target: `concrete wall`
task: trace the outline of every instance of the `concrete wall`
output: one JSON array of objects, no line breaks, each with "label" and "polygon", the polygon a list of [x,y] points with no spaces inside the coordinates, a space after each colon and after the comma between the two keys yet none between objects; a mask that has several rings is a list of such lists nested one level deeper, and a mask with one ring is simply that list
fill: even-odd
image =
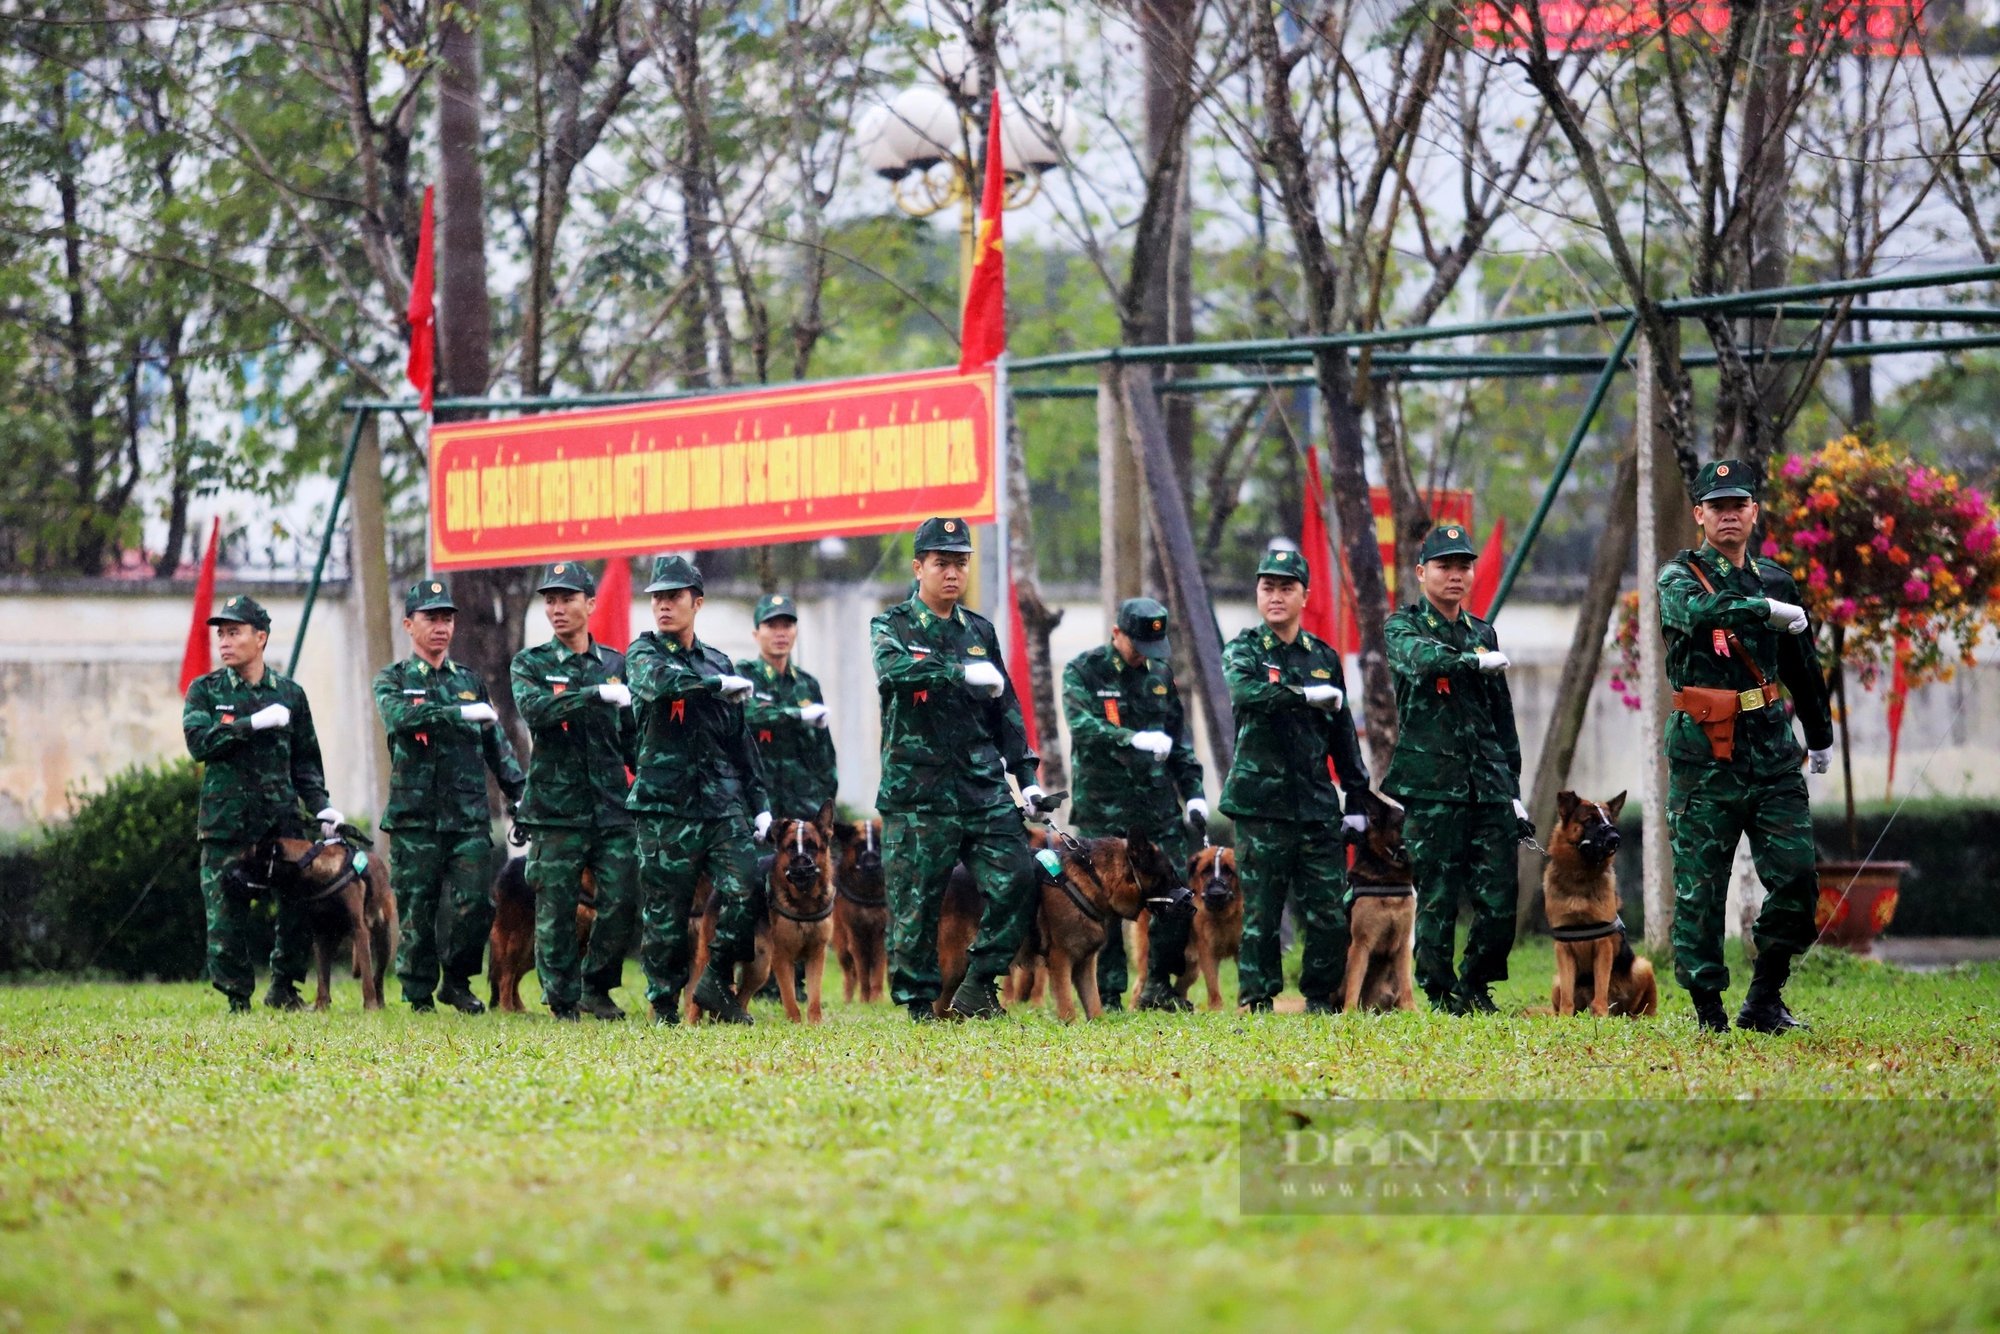
[{"label": "concrete wall", "polygon": [[[92,786],[134,762],[180,756],[178,672],[189,612],[186,589],[95,583],[40,591],[0,590],[0,830],[16,830],[62,814],[72,786]],[[831,707],[844,803],[871,808],[879,777],[879,718],[865,626],[889,596],[869,587],[803,596],[798,661],[822,679]],[[298,676],[313,703],[334,802],[350,813],[374,815],[376,725],[356,614],[345,586],[321,594]],[[2000,667],[1986,663],[1914,695],[1907,711],[1897,783],[1898,794],[2000,797]],[[1515,664],[1511,678],[1531,774],[1574,616],[1567,606],[1516,604],[1499,621],[1503,642]],[[1599,680],[1572,779],[1577,790],[1600,796],[1638,788],[1639,722]],[[1886,708],[1882,695],[1855,691],[1853,726],[1857,797],[1881,799],[1886,783]],[[702,636],[736,657],[752,655],[751,598],[718,591],[702,612]],[[1106,630],[1096,598],[1068,598],[1053,649],[1059,663],[1101,642]],[[250,588],[274,613],[272,657],[281,667],[289,656],[301,603],[298,589]],[[1224,601],[1216,608],[1225,638],[1252,623],[1248,602]],[[1816,802],[1840,800],[1838,765],[1832,775],[1810,780]],[[546,639],[548,630],[537,608],[527,617],[530,643]],[[651,625],[646,601],[634,599],[634,629]],[[1221,777],[1210,765],[1209,796],[1218,793]]]}]

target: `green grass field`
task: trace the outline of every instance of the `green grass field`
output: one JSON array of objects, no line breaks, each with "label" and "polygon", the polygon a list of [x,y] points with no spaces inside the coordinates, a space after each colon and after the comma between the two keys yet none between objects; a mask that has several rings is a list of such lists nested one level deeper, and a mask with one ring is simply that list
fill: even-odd
[{"label": "green grass field", "polygon": [[[982,1025],[912,1027],[897,1010],[835,1006],[821,1029],[793,1028],[770,1006],[751,1030],[556,1025],[545,1017],[363,1015],[348,981],[332,1014],[227,1016],[202,986],[50,985],[0,989],[0,1326],[543,1329],[581,1326],[1166,1329],[1195,1326],[1542,1329],[1591,1317],[1652,1329],[1991,1328],[2000,1323],[2000,1242],[1991,1217],[1283,1218],[1243,1216],[1237,1208],[1237,1100],[1265,1096],[1992,1097],[2000,1055],[2000,968],[1920,976],[1813,955],[1791,993],[1812,1034],[1699,1040],[1677,989],[1659,1022],[1441,1017],[1123,1016],[1063,1029],[1044,1013]],[[1546,1000],[1546,946],[1520,949],[1500,1000],[1515,1009]]]}]

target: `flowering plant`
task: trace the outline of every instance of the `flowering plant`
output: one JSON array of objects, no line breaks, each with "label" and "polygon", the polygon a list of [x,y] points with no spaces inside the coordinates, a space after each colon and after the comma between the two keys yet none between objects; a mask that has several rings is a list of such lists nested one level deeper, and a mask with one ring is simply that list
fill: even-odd
[{"label": "flowering plant", "polygon": [[1816,453],[1787,456],[1776,464],[1766,489],[1763,515],[1767,532],[1761,554],[1787,567],[1800,585],[1810,615],[1835,630],[1835,652],[1870,687],[1884,668],[1894,663],[1898,639],[1907,643],[1906,679],[1910,688],[1934,679],[1949,679],[1958,662],[1970,665],[1984,630],[2000,625],[2000,511],[1984,493],[1952,474],[1920,464],[1896,446],[1847,437],[1831,441]]},{"label": "flowering plant", "polygon": [[1622,595],[1616,617],[1613,646],[1618,656],[1609,681],[1609,687],[1627,709],[1636,711],[1642,707],[1637,683],[1640,672],[1638,618],[1639,592],[1631,589]]}]

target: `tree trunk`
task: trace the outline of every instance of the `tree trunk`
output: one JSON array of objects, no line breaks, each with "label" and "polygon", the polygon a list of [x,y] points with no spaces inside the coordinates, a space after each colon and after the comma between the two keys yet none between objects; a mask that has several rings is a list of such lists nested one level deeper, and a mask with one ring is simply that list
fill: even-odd
[{"label": "tree trunk", "polygon": [[[1163,163],[1172,163],[1172,179],[1162,183],[1174,214],[1164,236],[1169,246],[1165,261],[1149,265],[1140,303],[1142,319],[1141,342],[1153,346],[1193,341],[1191,294],[1192,278],[1191,184],[1186,159],[1187,116],[1185,108],[1196,40],[1193,0],[1137,0],[1134,11],[1144,57],[1144,114],[1146,151],[1150,173],[1160,171]],[[1195,416],[1192,398],[1174,395],[1161,405],[1174,467],[1184,495],[1191,484]],[[1156,379],[1174,378],[1181,368],[1163,364],[1154,371]]]},{"label": "tree trunk", "polygon": [[[484,240],[484,198],[481,154],[481,79],[477,0],[460,0],[440,23],[439,42],[437,282],[440,397],[483,395],[489,386],[492,332]],[[528,580],[517,570],[477,570],[456,575],[453,591],[458,610],[454,654],[481,676],[518,749],[525,755],[529,739],[516,713],[509,676],[512,656],[519,647]]]},{"label": "tree trunk", "polygon": [[[1009,413],[1007,438],[1002,444],[1007,451],[1008,521],[1009,550],[1014,590],[1023,623],[1030,680],[1030,698],[1024,706],[1032,709],[1041,746],[1040,785],[1050,792],[1068,788],[1067,768],[1060,744],[1060,718],[1051,647],[1051,633],[1064,617],[1062,609],[1048,607],[1040,592],[1031,499],[1020,435],[1013,413]],[[1005,646],[1009,632],[1004,622],[996,627]],[[1005,610],[1004,590],[995,603]]]}]

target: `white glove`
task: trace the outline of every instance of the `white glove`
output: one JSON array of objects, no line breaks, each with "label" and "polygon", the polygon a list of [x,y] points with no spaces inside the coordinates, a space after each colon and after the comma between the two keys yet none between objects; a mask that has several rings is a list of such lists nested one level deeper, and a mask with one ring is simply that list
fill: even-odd
[{"label": "white glove", "polygon": [[1832,748],[1828,747],[1809,751],[1809,764],[1810,772],[1815,775],[1822,775],[1828,772],[1831,764]]},{"label": "white glove", "polygon": [[1344,702],[1344,694],[1339,688],[1329,685],[1311,685],[1304,688],[1303,697],[1309,705],[1331,712],[1339,710]]},{"label": "white glove", "polygon": [[1185,805],[1185,818],[1187,823],[1192,825],[1199,821],[1205,824],[1209,817],[1209,811],[1205,800],[1201,798],[1192,798]]},{"label": "white glove", "polygon": [[754,818],[753,823],[754,836],[757,842],[761,843],[767,840],[773,820],[772,814],[768,810],[759,812]]},{"label": "white glove", "polygon": [[490,722],[498,722],[498,714],[488,702],[460,705],[460,712],[462,720],[473,723]]},{"label": "white glove", "polygon": [[1484,673],[1496,673],[1506,671],[1511,664],[1506,654],[1496,651],[1482,651],[1477,654],[1477,669]]},{"label": "white glove", "polygon": [[800,712],[801,720],[809,725],[823,728],[827,726],[827,720],[828,710],[824,704],[816,703],[810,703],[801,707]]},{"label": "white glove", "polygon": [[994,698],[1001,696],[1005,689],[1005,677],[997,666],[988,662],[973,662],[964,666],[964,679],[968,686],[981,691]]},{"label": "white glove", "polygon": [[749,679],[734,674],[724,674],[717,678],[719,692],[726,701],[739,702],[748,697],[754,687]]},{"label": "white glove", "polygon": [[334,838],[338,827],[343,821],[344,817],[340,811],[330,806],[317,813],[316,818],[319,820],[323,838]]},{"label": "white glove", "polygon": [[274,703],[261,708],[250,716],[249,721],[253,732],[289,726],[290,714],[288,707],[281,704]]},{"label": "white glove", "polygon": [[1031,814],[1039,813],[1040,809],[1039,804],[1044,796],[1043,790],[1036,784],[1031,784],[1021,789],[1021,797]]},{"label": "white glove", "polygon": [[1342,820],[1343,830],[1357,836],[1365,833],[1368,826],[1367,815],[1358,813],[1344,816]]},{"label": "white glove", "polygon": [[1132,747],[1149,753],[1157,759],[1166,757],[1172,750],[1172,738],[1166,733],[1155,730],[1135,732],[1129,743]]},{"label": "white glove", "polygon": [[629,707],[633,701],[629,687],[621,683],[604,683],[596,687],[600,699],[618,708]]},{"label": "white glove", "polygon": [[1767,598],[1767,620],[1771,627],[1790,634],[1801,634],[1807,629],[1807,617],[1803,608],[1795,604]]}]

